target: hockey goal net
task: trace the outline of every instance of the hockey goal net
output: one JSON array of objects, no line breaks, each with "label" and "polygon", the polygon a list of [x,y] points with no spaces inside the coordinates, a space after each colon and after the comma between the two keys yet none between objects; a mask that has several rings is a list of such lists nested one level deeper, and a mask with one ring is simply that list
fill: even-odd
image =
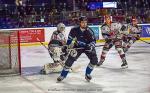
[{"label": "hockey goal net", "polygon": [[5,31],[0,30],[0,76],[3,75],[17,74],[21,74],[21,69],[20,54],[20,45],[19,32],[17,31],[13,31],[3,30]]}]

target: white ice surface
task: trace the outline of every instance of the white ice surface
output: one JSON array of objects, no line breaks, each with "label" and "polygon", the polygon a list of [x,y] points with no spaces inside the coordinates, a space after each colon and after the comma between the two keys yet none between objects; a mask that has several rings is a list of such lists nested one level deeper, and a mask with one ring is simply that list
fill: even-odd
[{"label": "white ice surface", "polygon": [[[21,48],[22,66],[22,76],[2,77],[0,77],[0,93],[150,93],[150,45],[143,43],[139,42],[134,44],[126,55],[127,60],[129,67],[128,69],[121,69],[121,60],[117,52],[114,48],[111,49],[107,56],[106,60],[102,66],[100,67],[96,67],[93,72],[92,74],[93,78],[90,82],[86,82],[84,78],[85,70],[86,67],[89,62],[89,61],[84,54],[75,62],[73,66],[77,66],[80,65],[81,67],[77,73],[69,73],[67,78],[62,82],[60,83],[56,83],[56,78],[60,75],[59,73],[55,73],[47,75],[40,75],[39,72],[42,66],[46,63],[52,62],[52,60],[49,55],[46,49],[42,46],[27,47],[23,47]],[[98,47],[96,49],[99,59],[102,49],[102,47]]]}]

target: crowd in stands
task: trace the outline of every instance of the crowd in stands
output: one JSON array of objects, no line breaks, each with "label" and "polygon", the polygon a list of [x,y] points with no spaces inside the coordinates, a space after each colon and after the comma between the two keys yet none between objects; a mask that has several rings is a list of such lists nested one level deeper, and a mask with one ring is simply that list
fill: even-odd
[{"label": "crowd in stands", "polygon": [[[51,0],[4,0],[0,0],[0,29],[13,28],[35,27],[45,27],[56,26],[57,23],[62,22],[66,24],[67,25],[76,25],[78,22],[78,17],[82,15],[89,17],[88,18],[89,24],[93,25],[97,25],[103,23],[103,16],[108,13],[112,14],[113,20],[114,21],[125,22],[125,17],[136,16],[138,19],[139,23],[150,23],[150,1],[148,0],[55,0],[58,2],[54,5],[52,5]],[[88,2],[101,2],[103,1],[112,1],[117,2],[117,8],[109,9],[104,9],[88,10],[86,6]],[[75,1],[75,7],[73,10],[73,1]]]}]

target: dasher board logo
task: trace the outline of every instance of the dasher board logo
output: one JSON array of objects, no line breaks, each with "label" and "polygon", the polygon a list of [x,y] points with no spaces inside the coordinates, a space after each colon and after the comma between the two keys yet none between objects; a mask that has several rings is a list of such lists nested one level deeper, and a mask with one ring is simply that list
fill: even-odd
[{"label": "dasher board logo", "polygon": [[150,25],[144,25],[142,28],[142,37],[150,37]]},{"label": "dasher board logo", "polygon": [[150,35],[150,26],[145,28],[148,35]]},{"label": "dasher board logo", "polygon": [[99,27],[97,26],[90,26],[90,27],[93,31],[97,41],[98,39],[99,41]]}]

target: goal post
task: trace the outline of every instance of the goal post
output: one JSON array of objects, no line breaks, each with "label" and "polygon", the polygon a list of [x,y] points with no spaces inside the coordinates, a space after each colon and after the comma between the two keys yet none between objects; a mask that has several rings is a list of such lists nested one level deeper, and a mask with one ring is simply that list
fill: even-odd
[{"label": "goal post", "polygon": [[17,75],[21,74],[21,63],[20,48],[20,40],[19,31],[13,30],[0,30],[0,76],[3,75],[7,75],[14,74],[16,75],[19,74]]}]

